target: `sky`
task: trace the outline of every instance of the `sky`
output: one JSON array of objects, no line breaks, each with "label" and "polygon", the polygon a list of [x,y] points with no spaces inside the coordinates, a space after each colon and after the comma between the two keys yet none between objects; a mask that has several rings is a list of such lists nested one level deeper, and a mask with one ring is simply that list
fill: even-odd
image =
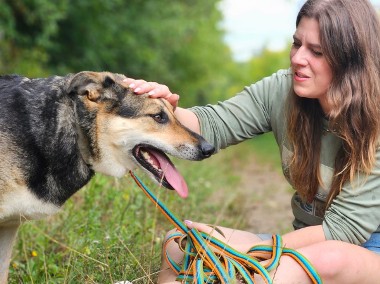
[{"label": "sky", "polygon": [[[222,28],[226,31],[226,36],[225,40],[232,50],[235,60],[242,61],[248,60],[254,54],[260,51],[263,45],[273,50],[280,50],[286,47],[286,45],[292,38],[295,28],[295,19],[298,12],[305,0],[222,0],[219,6],[224,16],[224,20],[221,24]],[[380,8],[380,0],[373,0],[371,1],[375,6]]]}]

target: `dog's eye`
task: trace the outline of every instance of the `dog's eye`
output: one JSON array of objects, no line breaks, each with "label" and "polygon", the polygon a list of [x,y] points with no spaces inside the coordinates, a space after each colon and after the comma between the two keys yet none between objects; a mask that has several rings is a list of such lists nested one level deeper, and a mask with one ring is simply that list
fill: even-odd
[{"label": "dog's eye", "polygon": [[161,124],[166,123],[168,121],[168,117],[166,113],[165,112],[162,112],[155,114],[151,116],[155,121]]}]

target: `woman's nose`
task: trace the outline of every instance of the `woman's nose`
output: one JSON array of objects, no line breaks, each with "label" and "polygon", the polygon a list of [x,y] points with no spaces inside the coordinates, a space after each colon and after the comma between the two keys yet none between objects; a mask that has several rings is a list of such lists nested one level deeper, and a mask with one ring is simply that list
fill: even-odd
[{"label": "woman's nose", "polygon": [[304,47],[300,47],[300,48],[292,50],[291,53],[291,61],[292,65],[299,65],[303,66],[307,65],[307,62],[306,51]]}]

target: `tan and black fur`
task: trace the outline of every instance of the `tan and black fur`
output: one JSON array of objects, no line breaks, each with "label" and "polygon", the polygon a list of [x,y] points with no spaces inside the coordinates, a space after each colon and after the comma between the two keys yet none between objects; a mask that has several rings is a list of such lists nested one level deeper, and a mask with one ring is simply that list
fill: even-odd
[{"label": "tan and black fur", "polygon": [[[16,75],[0,76],[0,283],[6,283],[12,247],[18,228],[23,221],[42,218],[58,211],[65,201],[88,182],[96,171],[112,176],[121,177],[129,170],[139,166],[145,170],[150,176],[158,180],[162,179],[159,168],[151,166],[142,153],[152,150],[162,152],[184,159],[197,160],[209,157],[215,149],[201,137],[183,126],[174,117],[172,107],[165,100],[151,99],[144,95],[134,95],[123,83],[124,76],[105,72],[81,72],[61,77],[56,76],[48,78],[30,79]],[[170,184],[163,179],[162,184],[171,189]]]}]

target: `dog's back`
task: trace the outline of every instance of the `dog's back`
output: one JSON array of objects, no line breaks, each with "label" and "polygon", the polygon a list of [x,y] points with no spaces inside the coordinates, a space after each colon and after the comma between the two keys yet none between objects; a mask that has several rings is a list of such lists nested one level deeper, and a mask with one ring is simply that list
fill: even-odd
[{"label": "dog's back", "polygon": [[[0,151],[1,155],[0,168],[0,221],[24,218],[29,219],[44,217],[44,211],[49,214],[62,204],[69,196],[85,184],[91,176],[91,171],[79,156],[72,105],[65,93],[67,78],[63,77],[53,77],[45,79],[31,79],[12,75],[0,77]],[[77,168],[80,168],[82,174],[78,174]],[[42,210],[41,206],[47,206],[46,210]],[[34,207],[38,213],[34,214]]]}]

